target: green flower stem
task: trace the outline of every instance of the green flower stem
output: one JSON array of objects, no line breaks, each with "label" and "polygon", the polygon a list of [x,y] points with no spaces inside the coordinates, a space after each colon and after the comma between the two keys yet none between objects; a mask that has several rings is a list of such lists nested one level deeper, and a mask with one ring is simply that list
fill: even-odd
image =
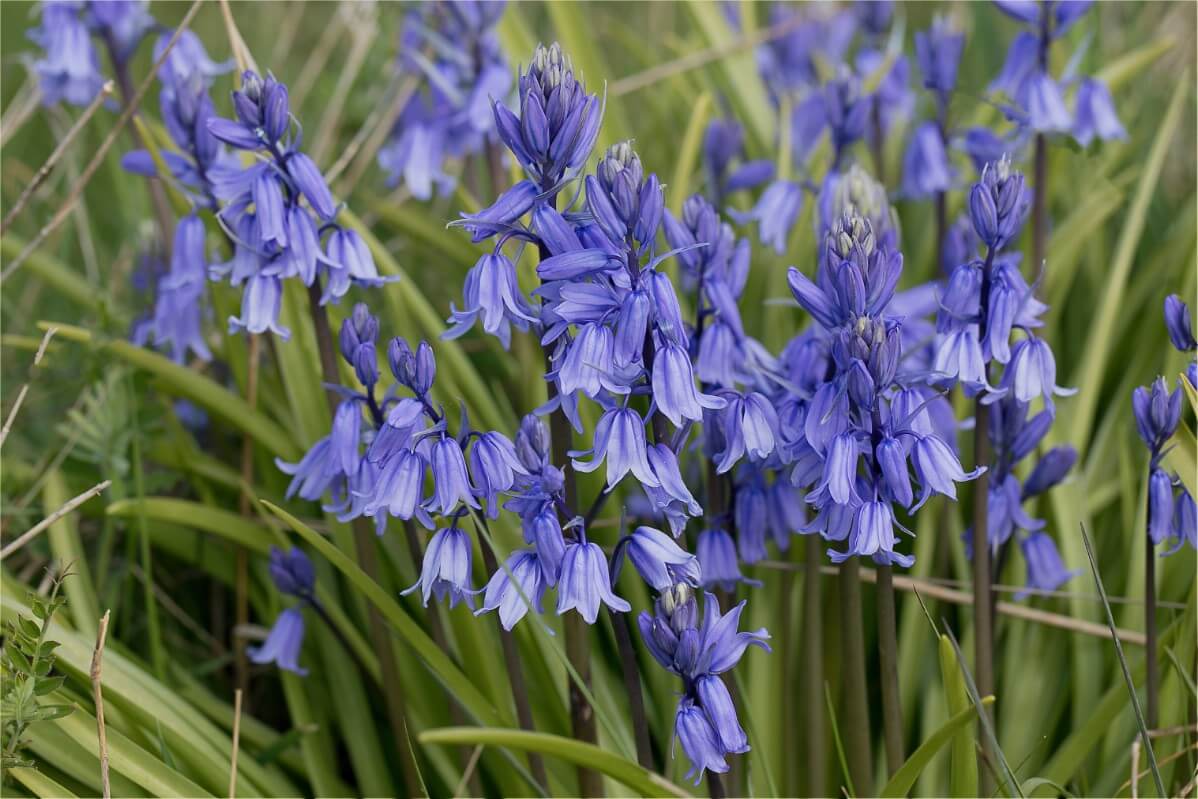
[{"label": "green flower stem", "polygon": [[861,591],[858,557],[850,557],[839,566],[840,629],[842,648],[842,695],[844,707],[843,725],[849,774],[860,796],[872,795],[871,737],[869,720]]}]

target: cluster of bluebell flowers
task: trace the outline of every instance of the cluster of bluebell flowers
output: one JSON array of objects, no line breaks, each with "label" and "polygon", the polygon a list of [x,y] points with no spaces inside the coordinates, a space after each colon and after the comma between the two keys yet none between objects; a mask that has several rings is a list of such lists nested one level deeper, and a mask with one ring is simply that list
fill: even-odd
[{"label": "cluster of bluebell flowers", "polygon": [[[206,361],[212,357],[202,334],[207,312],[205,298],[210,262],[201,211],[215,212],[218,206],[211,174],[236,168],[236,161],[208,129],[208,122],[216,115],[208,90],[213,78],[228,68],[211,60],[195,33],[182,31],[160,71],[160,111],[167,131],[177,149],[159,151],[162,161],[194,209],[177,223],[171,254],[169,271],[155,277],[153,310],[134,323],[132,338],[135,343],[167,347],[174,361],[182,362],[189,352]],[[121,162],[126,171],[154,177],[158,169],[149,150],[136,150],[123,155]],[[162,52],[171,35],[164,33],[154,47],[156,56]]]},{"label": "cluster of bluebell flowers", "polygon": [[693,590],[687,583],[679,583],[662,590],[652,614],[642,610],[637,619],[646,647],[661,666],[683,679],[683,689],[675,714],[674,732],[692,764],[686,776],[695,776],[694,784],[698,785],[705,770],[721,773],[729,771],[726,755],[748,752],[748,738],[739,722],[732,697],[721,675],[735,666],[749,646],[754,645],[769,651],[768,634],[764,628],[751,632],[739,632],[739,620],[746,603],[742,601],[725,614],[721,613],[718,600],[712,593],[705,593],[705,603],[701,613]]},{"label": "cluster of bluebell flowers", "polygon": [[[961,262],[954,267],[941,296],[931,382],[941,388],[959,385],[967,397],[976,397],[990,408],[987,431],[993,454],[989,483],[987,541],[995,554],[1010,540],[1017,529],[1026,533],[1019,543],[1027,561],[1029,589],[1053,590],[1074,575],[1063,566],[1052,539],[1043,532],[1045,523],[1026,514],[1022,504],[1064,480],[1076,459],[1076,452],[1068,444],[1052,448],[1045,454],[1022,485],[1014,470],[1021,461],[1036,451],[1055,418],[1055,396],[1075,393],[1056,384],[1056,362],[1049,344],[1035,334],[1047,306],[1035,297],[1035,286],[1027,283],[1020,270],[1020,253],[1007,250],[1024,224],[1031,197],[1021,174],[1005,159],[984,166],[980,180],[970,190],[968,206],[975,237],[961,236]],[[991,384],[992,368],[1002,366],[1002,375],[997,386]],[[1033,403],[1042,407],[1032,416]]]},{"label": "cluster of bluebell flowers", "polygon": [[415,80],[415,88],[404,106],[387,145],[379,151],[379,162],[394,184],[402,183],[416,199],[429,200],[435,187],[442,192],[453,186],[453,180],[444,170],[445,160],[478,153],[486,144],[495,140],[495,126],[491,106],[492,99],[504,100],[512,80],[494,29],[504,10],[504,0],[439,0],[421,4],[407,13],[400,38],[398,78],[402,88],[408,79]]},{"label": "cluster of bluebell flowers", "polygon": [[914,558],[897,551],[896,528],[904,530],[896,514],[895,505],[910,513],[919,509],[936,493],[956,499],[956,484],[978,475],[964,470],[951,443],[954,425],[932,410],[935,397],[922,385],[917,372],[899,374],[903,356],[903,319],[890,308],[903,265],[895,235],[875,235],[873,224],[850,204],[842,209],[840,218],[826,230],[816,281],[792,267],[789,273],[791,292],[819,327],[811,333],[799,363],[812,371],[801,382],[811,393],[790,398],[785,411],[793,485],[808,489],[806,499],[818,513],[803,531],[817,532],[831,542],[847,541],[847,550],[829,549],[829,555],[836,563],[853,556],[869,556],[878,564],[910,566]]},{"label": "cluster of bluebell flowers", "polygon": [[213,278],[228,278],[234,286],[244,285],[240,316],[229,318],[230,330],[258,334],[271,331],[285,338],[290,333],[278,323],[284,278],[297,277],[308,287],[323,283],[322,302],[339,300],[353,283],[374,287],[383,283],[366,242],[357,231],[337,225],[338,206],[319,168],[301,149],[303,135],[290,112],[287,86],[269,75],[264,79],[251,70],[242,75],[241,88],[231,93],[236,118],[210,117],[206,125],[212,136],[239,151],[255,155],[250,165],[211,169],[209,173],[215,196],[223,204],[216,216],[234,244],[234,256],[227,262],[211,266]]},{"label": "cluster of bluebell flowers", "polygon": [[[1164,554],[1173,554],[1185,543],[1198,549],[1198,524],[1194,499],[1177,475],[1169,473],[1162,464],[1170,442],[1181,421],[1183,387],[1179,383],[1184,379],[1194,385],[1196,363],[1191,360],[1185,377],[1178,379],[1178,386],[1171,391],[1165,377],[1159,377],[1149,386],[1135,388],[1132,399],[1136,429],[1150,454],[1147,513],[1147,533],[1154,547],[1175,539],[1175,545]],[[1170,295],[1165,302],[1165,320],[1170,340],[1176,349],[1191,356],[1198,348],[1192,329],[1189,308],[1177,295]]]},{"label": "cluster of bluebell flowers", "polygon": [[250,661],[261,664],[274,663],[280,668],[305,677],[309,671],[298,664],[305,633],[305,622],[303,612],[305,606],[318,607],[315,592],[315,572],[312,564],[302,550],[295,548],[284,551],[272,545],[269,557],[269,572],[276,589],[281,593],[300,600],[299,604],[287,607],[279,615],[261,646],[246,648]]},{"label": "cluster of bluebell flowers", "polygon": [[[1016,125],[1013,142],[1023,141],[1028,133],[1070,135],[1083,147],[1095,139],[1107,140],[1126,138],[1126,133],[1117,115],[1109,89],[1100,79],[1076,74],[1075,59],[1058,79],[1050,72],[1049,55],[1052,44],[1066,34],[1091,6],[1090,0],[996,0],[996,5],[1006,14],[1026,26],[1012,41],[1002,70],[989,89],[1009,101],[1000,103],[1005,113]],[[1076,86],[1073,110],[1066,103],[1067,90]]]},{"label": "cluster of bluebell flowers", "polygon": [[[624,560],[630,561],[653,590],[664,593],[680,583],[694,588],[706,582],[698,559],[677,543],[689,520],[703,513],[681,472],[680,455],[694,425],[719,426],[719,472],[727,472],[743,459],[762,460],[772,452],[777,419],[766,396],[739,388],[739,377],[729,373],[734,352],[759,353],[745,337],[736,305],[748,271],[748,241],[738,243],[707,202],[693,197],[680,220],[665,213],[663,188],[627,141],[611,146],[590,175],[580,175],[599,132],[602,106],[578,78],[557,44],[538,48],[527,71],[520,76],[518,114],[497,103],[493,107],[500,138],[527,175],[488,207],[459,221],[476,242],[496,241],[467,275],[462,309],[453,308],[449,338],[463,335],[478,322],[508,346],[512,328],[536,333],[546,353],[551,400],[537,413],[563,415],[577,431],[584,432],[578,404],[586,397],[602,410],[587,447],[568,452],[570,463],[553,463],[546,428],[536,416],[526,417],[514,444],[521,464],[507,508],[520,515],[528,549],[516,551],[488,583],[483,610],[498,609],[503,626],[510,627],[532,607],[538,611],[545,588],[557,585],[559,613],[574,608],[591,624],[603,603],[616,612],[631,609],[611,588]],[[605,469],[605,494],[630,474],[644,493],[647,517],[661,521],[673,535],[643,524],[619,540],[609,556],[588,535],[586,516],[567,503],[565,468],[583,472]],[[753,182],[764,170],[750,161],[728,173],[742,156],[736,128],[709,139],[711,183],[724,191]],[[684,320],[675,285],[659,265],[671,256],[683,263],[683,282],[698,293],[703,308],[694,326]],[[533,245],[541,256],[536,271],[541,283],[529,298],[520,291],[513,261],[503,249],[510,243],[518,256]],[[694,737],[683,737],[684,748],[697,767],[716,765]],[[580,178],[581,186],[570,206],[559,210],[558,199],[569,182]],[[663,226],[672,249],[658,254],[656,241]],[[739,743],[720,753],[745,751]]]},{"label": "cluster of bluebell flowers", "polygon": [[41,15],[40,26],[28,31],[29,38],[43,49],[42,54],[33,61],[44,105],[51,106],[64,102],[78,106],[86,106],[97,96],[105,80],[100,67],[100,59],[92,37],[98,36],[119,70],[130,59],[145,36],[155,25],[146,0],[46,0],[40,4]]}]

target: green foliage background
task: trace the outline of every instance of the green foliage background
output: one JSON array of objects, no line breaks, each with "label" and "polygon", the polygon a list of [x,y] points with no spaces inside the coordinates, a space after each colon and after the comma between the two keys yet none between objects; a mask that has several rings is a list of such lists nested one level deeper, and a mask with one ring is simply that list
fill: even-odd
[{"label": "green foliage background", "polygon": [[[122,174],[117,158],[132,145],[124,137],[107,157],[71,218],[9,279],[0,294],[4,412],[27,380],[30,391],[3,451],[3,530],[8,541],[100,479],[112,487],[2,565],[3,620],[31,617],[27,600],[53,561],[74,564],[53,630],[63,682],[53,699],[78,705],[72,716],[33,725],[27,734],[37,771],[13,768],[9,790],[41,796],[98,794],[99,772],[88,668],[99,615],[113,609],[103,675],[115,794],[134,796],[227,794],[233,715],[228,638],[235,545],[251,550],[253,622],[268,626],[280,608],[266,575],[264,554],[272,543],[306,541],[318,564],[322,596],[348,643],[374,669],[363,675],[327,628],[310,620],[306,680],[270,670],[256,671],[241,723],[238,795],[390,795],[400,790],[397,747],[414,746],[427,789],[436,796],[458,791],[474,744],[486,744],[465,791],[528,795],[523,749],[546,751],[553,795],[576,793],[573,759],[604,769],[611,794],[681,791],[683,760],[669,760],[675,684],[641,651],[649,717],[663,780],[636,767],[615,643],[606,620],[594,632],[595,699],[602,754],[571,743],[561,638],[527,621],[516,629],[540,736],[518,736],[495,623],[436,608],[451,645],[444,654],[431,642],[428,613],[396,590],[414,582],[413,560],[397,532],[383,537],[380,585],[370,586],[337,551],[352,553],[349,531],[308,503],[281,503],[285,481],[272,459],[293,458],[328,428],[316,354],[302,291],[289,288],[283,313],[294,339],[266,346],[257,408],[245,404],[246,347],[224,329],[236,295],[215,288],[214,364],[180,368],[123,340],[143,301],[131,287],[137,256],[155,234],[145,182]],[[1060,382],[1081,391],[1063,402],[1053,438],[1079,448],[1079,467],[1040,507],[1069,567],[1083,569],[1063,597],[1030,599],[1024,605],[1105,625],[1078,529],[1090,531],[1120,628],[1142,630],[1145,455],[1131,423],[1130,391],[1158,374],[1178,375],[1185,360],[1168,345],[1160,305],[1170,291],[1193,301],[1198,263],[1195,180],[1195,7],[1188,3],[1101,3],[1056,49],[1061,62],[1088,38],[1082,69],[1108,79],[1130,138],[1083,151],[1054,145],[1048,185],[1052,226],[1043,294],[1052,307],[1044,334],[1057,352]],[[646,167],[662,176],[671,208],[699,187],[698,134],[713,115],[728,110],[746,123],[752,157],[773,157],[775,123],[752,59],[713,3],[512,3],[500,27],[510,64],[525,63],[536,41],[561,40],[592,87],[608,84],[607,114],[600,145],[633,137]],[[996,711],[999,741],[1025,792],[1126,796],[1135,721],[1110,639],[1003,615],[999,624]],[[293,109],[327,169],[394,88],[392,68],[402,7],[395,4],[233,3],[231,12],[258,64],[291,84]],[[425,205],[390,194],[373,164],[344,200],[375,238],[379,269],[405,278],[369,295],[385,334],[434,338],[479,251],[444,223],[486,198],[486,165],[467,163],[458,193]],[[800,704],[800,544],[781,562],[754,568],[747,626],[769,626],[776,652],[748,656],[738,675],[753,753],[738,759],[734,784],[756,796],[836,792],[840,769],[828,762],[829,785],[810,785],[801,752],[810,719],[829,710]],[[900,671],[908,747],[944,738],[910,769],[915,795],[968,795],[959,766],[972,758],[976,732],[955,664],[912,593],[900,594]],[[544,396],[539,353],[520,343],[506,356],[493,340],[476,335],[437,346],[445,405],[462,396],[480,423],[507,430]],[[32,6],[0,3],[3,114],[0,199],[8,207],[78,112],[35,110],[17,127],[29,77],[23,58]],[[1162,630],[1162,727],[1194,722],[1195,558],[1189,549],[1158,564]],[[987,3],[952,6],[967,28],[967,45],[953,113],[960,122],[996,123],[997,113],[979,100],[1017,28]],[[1,244],[6,265],[57,209],[116,118],[102,109]],[[921,514],[912,576],[969,582],[958,506]],[[380,699],[377,655],[367,642],[366,603],[377,601],[390,624],[408,704],[411,743],[394,738]],[[744,307],[785,296],[785,266],[812,269],[815,249],[807,207],[784,258],[756,246]],[[899,202],[908,286],[933,277],[934,225],[929,205]],[[765,304],[745,317],[751,333],[776,349],[804,322],[790,305]],[[1155,741],[1167,786],[1178,789],[1193,774],[1193,735]],[[256,439],[253,494],[290,511],[239,516],[241,436]],[[926,598],[929,616],[971,652],[968,608]],[[231,54],[219,5],[209,1],[193,25],[215,58]],[[822,657],[836,698],[839,649],[830,580]],[[200,437],[187,432],[171,408],[177,397],[206,408],[212,422]],[[911,34],[951,4],[900,4],[909,53]],[[1194,485],[1194,438],[1182,433],[1172,463]],[[886,143],[891,188],[906,139],[901,125]],[[61,327],[39,368],[29,368],[46,322]],[[619,587],[638,610],[650,604],[646,590],[627,575]],[[645,73],[699,51],[713,56],[695,68]],[[183,16],[186,4],[154,4],[152,12],[167,24]],[[520,539],[511,524],[494,531],[504,553]],[[1143,679],[1144,647],[1128,645],[1129,665]],[[867,639],[873,675],[872,591],[866,588]],[[764,25],[766,6],[745,6],[748,28]],[[999,582],[1017,586],[1024,578],[1016,557]],[[228,78],[213,87],[218,110],[227,110]],[[874,748],[882,774],[880,722],[874,713]],[[144,45],[132,73],[144,76],[150,52]],[[430,732],[462,724],[495,729]],[[334,328],[352,305],[333,308]],[[643,88],[622,90],[647,73]]]}]

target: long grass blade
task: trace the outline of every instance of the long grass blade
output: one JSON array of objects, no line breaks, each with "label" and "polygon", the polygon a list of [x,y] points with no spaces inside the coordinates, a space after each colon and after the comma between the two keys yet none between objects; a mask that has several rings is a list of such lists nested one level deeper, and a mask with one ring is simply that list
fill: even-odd
[{"label": "long grass blade", "polygon": [[[1146,753],[1158,794],[1161,798],[1167,795],[1157,764],[1151,740],[1134,682],[1120,643],[1114,632],[1115,622],[1095,557],[1089,536],[1083,524],[1081,531],[1082,536],[1095,584],[1100,594],[1108,623],[1112,630],[1112,640],[1139,728],[1143,748]],[[1157,652],[1147,651],[1146,658],[1157,658]]]}]

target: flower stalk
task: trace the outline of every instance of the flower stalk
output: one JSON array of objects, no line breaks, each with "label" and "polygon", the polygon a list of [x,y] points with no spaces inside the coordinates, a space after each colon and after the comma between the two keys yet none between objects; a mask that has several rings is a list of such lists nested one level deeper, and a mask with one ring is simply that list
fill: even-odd
[{"label": "flower stalk", "polygon": [[896,605],[892,566],[879,564],[876,568],[877,578],[877,613],[880,677],[883,708],[883,723],[888,775],[892,777],[905,760],[903,738],[903,722],[900,699],[898,672],[898,648],[896,626]]},{"label": "flower stalk", "polygon": [[805,545],[803,571],[804,586],[803,607],[803,713],[806,720],[805,763],[806,786],[804,793],[810,796],[822,796],[826,788],[827,738],[824,691],[821,564],[824,556],[822,542],[817,535],[804,536]]},{"label": "flower stalk", "polygon": [[842,695],[844,714],[841,725],[846,739],[846,756],[849,774],[853,784],[862,795],[870,795],[873,783],[871,757],[871,740],[869,719],[859,559],[849,558],[840,564],[838,577],[843,679]]}]

